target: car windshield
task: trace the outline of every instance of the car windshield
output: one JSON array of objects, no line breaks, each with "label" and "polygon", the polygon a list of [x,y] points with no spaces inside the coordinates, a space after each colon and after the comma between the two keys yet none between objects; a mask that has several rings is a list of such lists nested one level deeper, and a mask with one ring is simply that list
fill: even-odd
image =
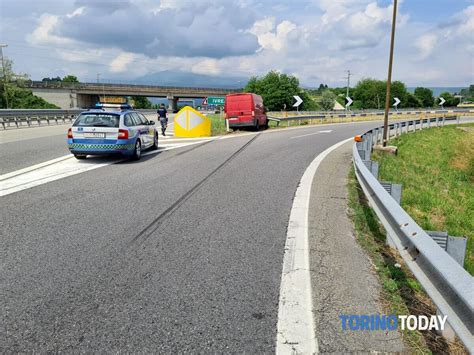
[{"label": "car windshield", "polygon": [[119,127],[119,115],[107,113],[99,112],[101,113],[84,113],[80,114],[72,126],[91,127]]}]

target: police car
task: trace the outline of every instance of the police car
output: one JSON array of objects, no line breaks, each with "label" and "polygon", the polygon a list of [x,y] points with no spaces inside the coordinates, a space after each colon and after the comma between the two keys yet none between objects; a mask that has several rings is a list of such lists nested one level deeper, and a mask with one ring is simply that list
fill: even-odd
[{"label": "police car", "polygon": [[142,151],[149,148],[154,149],[158,149],[158,135],[154,121],[149,121],[145,116],[128,105],[99,104],[93,109],[85,111],[78,115],[72,126],[68,131],[67,138],[68,147],[72,154],[78,159],[84,159],[89,155],[99,155],[120,154],[131,158],[137,160],[141,158]]}]

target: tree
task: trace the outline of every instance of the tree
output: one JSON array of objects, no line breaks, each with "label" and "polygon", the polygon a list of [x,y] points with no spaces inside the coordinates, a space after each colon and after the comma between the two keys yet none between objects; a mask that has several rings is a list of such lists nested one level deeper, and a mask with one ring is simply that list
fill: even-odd
[{"label": "tree", "polygon": [[[386,91],[386,81],[377,80],[375,79],[368,78],[359,81],[353,91],[353,97],[354,102],[353,106],[355,107],[359,105],[363,109],[368,109],[372,108],[383,109],[385,105]],[[392,105],[396,96],[401,100],[399,107],[408,107],[418,101],[409,96],[409,94],[404,83],[399,81],[393,81],[391,85],[390,104]]]},{"label": "tree", "polygon": [[331,90],[327,89],[322,92],[322,97],[320,102],[319,103],[323,110],[327,111],[333,109],[336,100],[336,96]]},{"label": "tree", "polygon": [[385,83],[382,81],[368,78],[363,80],[359,81],[353,91],[352,99],[360,104],[361,108],[365,109],[370,108],[375,108],[380,109],[384,107],[385,93]]},{"label": "tree", "polygon": [[69,75],[65,76],[62,80],[63,82],[78,83],[79,81],[77,77],[73,75]]},{"label": "tree", "polygon": [[460,91],[460,95],[462,95],[463,99],[463,101],[474,101],[474,85],[472,84],[468,87],[470,88],[465,88]]},{"label": "tree", "polygon": [[322,83],[319,85],[319,89],[318,87],[317,92],[318,94],[322,94],[324,91],[328,89],[328,85]]},{"label": "tree", "polygon": [[62,81],[60,77],[58,76],[54,78],[46,77],[41,80],[44,82],[60,82]]},{"label": "tree", "polygon": [[276,71],[271,71],[261,78],[255,77],[251,77],[243,91],[254,93],[262,96],[266,108],[271,111],[279,111],[285,109],[291,109],[294,102],[293,96],[296,95],[300,96],[303,100],[303,102],[299,108],[301,110],[309,110],[316,107],[314,100],[304,91],[299,87],[299,80],[293,76],[280,73]]},{"label": "tree", "polygon": [[420,101],[422,107],[433,107],[434,105],[434,98],[432,90],[422,87],[417,87],[414,92],[415,97]]},{"label": "tree", "polygon": [[[13,63],[10,59],[4,57],[5,72],[5,76],[2,76],[0,86],[0,108],[6,109],[8,101],[8,108],[19,109],[45,109],[60,108],[55,105],[48,102],[41,98],[34,95],[31,90],[25,89],[19,86],[23,82],[28,79],[28,75],[14,73],[12,69]],[[3,75],[3,67],[1,72]]]},{"label": "tree", "polygon": [[[414,94],[408,93],[406,97],[406,103],[405,107],[414,108],[425,107],[420,99],[416,96]],[[434,98],[433,101],[434,103]]]},{"label": "tree", "polygon": [[[445,107],[452,107],[457,106],[460,102],[459,98],[454,97],[454,95],[448,92],[444,92],[440,94],[440,97],[443,97],[446,101],[444,104]],[[439,103],[439,99],[438,97],[437,103]]]},{"label": "tree", "polygon": [[135,109],[151,109],[153,108],[153,104],[151,103],[147,97],[143,96],[132,96],[131,98],[134,104],[133,105]]}]

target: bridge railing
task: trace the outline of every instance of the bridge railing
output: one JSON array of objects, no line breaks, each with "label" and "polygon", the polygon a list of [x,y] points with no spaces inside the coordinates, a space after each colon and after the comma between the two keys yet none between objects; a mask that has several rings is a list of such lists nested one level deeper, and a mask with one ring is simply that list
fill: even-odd
[{"label": "bridge railing", "polygon": [[[474,286],[472,276],[433,240],[388,193],[367,167],[365,161],[369,160],[373,145],[381,142],[383,127],[379,127],[371,130],[362,135],[362,141],[353,144],[353,162],[357,178],[371,206],[382,223],[387,233],[387,240],[391,246],[395,246],[414,275],[435,304],[440,313],[447,316],[447,321],[451,327],[468,349],[474,349],[474,338],[472,334],[474,322]],[[421,119],[395,123],[389,125],[388,137],[395,136],[405,132],[411,131],[444,123],[444,121],[458,119],[454,117],[447,117],[442,119],[438,118]]]},{"label": "bridge railing", "polygon": [[229,88],[220,88],[198,87],[189,87],[167,86],[160,85],[140,84],[110,83],[84,82],[80,82],[76,83],[72,82],[52,81],[24,81],[16,83],[23,87],[33,88],[54,89],[71,89],[75,90],[91,88],[95,89],[100,88],[118,88],[123,89],[130,88],[154,90],[160,90],[164,91],[168,90],[173,91],[204,92],[214,92],[224,94],[228,93],[241,92],[241,89]]}]

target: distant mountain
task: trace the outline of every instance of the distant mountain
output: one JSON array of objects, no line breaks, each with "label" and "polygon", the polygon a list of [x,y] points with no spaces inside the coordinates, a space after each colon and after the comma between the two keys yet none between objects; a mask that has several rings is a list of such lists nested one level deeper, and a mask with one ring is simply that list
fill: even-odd
[{"label": "distant mountain", "polygon": [[149,85],[175,86],[186,87],[203,87],[226,88],[243,88],[247,83],[249,78],[233,76],[216,76],[197,74],[181,71],[172,71],[168,70],[151,74],[135,79],[134,83],[138,84]]}]

